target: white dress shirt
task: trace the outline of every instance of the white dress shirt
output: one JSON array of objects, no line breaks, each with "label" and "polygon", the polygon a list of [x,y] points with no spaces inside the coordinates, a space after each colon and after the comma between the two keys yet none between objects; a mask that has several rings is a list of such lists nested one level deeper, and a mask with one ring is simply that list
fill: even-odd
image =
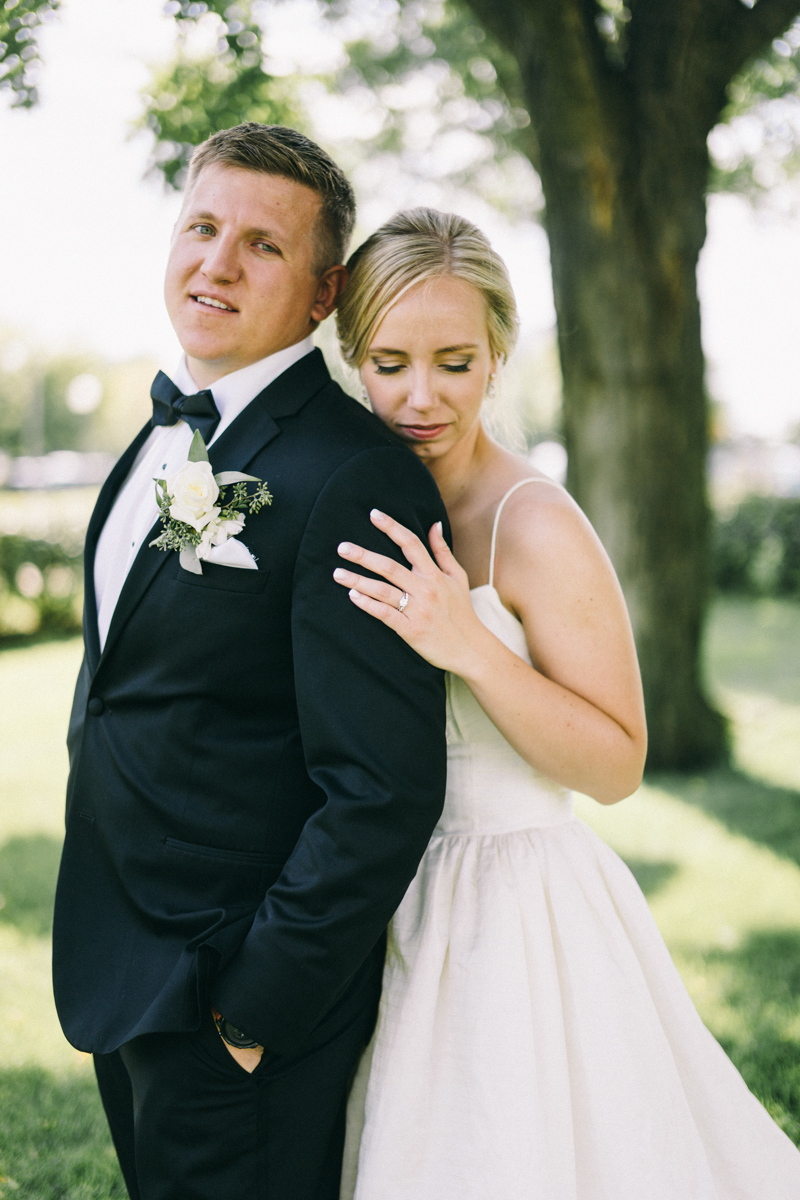
[{"label": "white dress shirt", "polygon": [[[187,459],[194,432],[182,419],[174,425],[155,427],[141,448],[125,481],[120,489],[99,537],[94,564],[94,577],[101,651],[104,646],[112,617],[128,572],[144,541],[158,517],[154,480],[174,473]],[[213,444],[250,402],[281,374],[315,348],[311,336],[304,340],[217,380],[210,388],[221,419],[209,446]],[[184,356],[172,377],[174,383],[186,395],[194,394],[200,390],[190,375]]]}]

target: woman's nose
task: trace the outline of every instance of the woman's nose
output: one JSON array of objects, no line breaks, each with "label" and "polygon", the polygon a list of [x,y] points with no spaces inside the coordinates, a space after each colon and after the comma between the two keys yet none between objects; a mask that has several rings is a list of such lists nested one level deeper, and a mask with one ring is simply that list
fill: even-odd
[{"label": "woman's nose", "polygon": [[437,399],[426,376],[416,375],[412,379],[407,400],[408,406],[417,411],[423,412],[435,407],[437,403]]}]

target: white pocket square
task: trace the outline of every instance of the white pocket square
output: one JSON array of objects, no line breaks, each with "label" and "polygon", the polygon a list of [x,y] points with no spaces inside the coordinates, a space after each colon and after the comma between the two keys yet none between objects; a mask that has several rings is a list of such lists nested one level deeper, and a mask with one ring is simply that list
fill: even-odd
[{"label": "white pocket square", "polygon": [[180,566],[194,574],[202,574],[202,562],[206,562],[241,569],[258,569],[256,561],[250,551],[242,542],[235,538],[230,538],[223,543],[208,550],[200,561],[194,548],[181,551],[180,556]]}]

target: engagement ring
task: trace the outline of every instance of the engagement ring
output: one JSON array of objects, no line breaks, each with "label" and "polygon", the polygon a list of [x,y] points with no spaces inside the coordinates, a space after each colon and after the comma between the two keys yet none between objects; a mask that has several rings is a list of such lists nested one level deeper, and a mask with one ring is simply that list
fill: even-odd
[{"label": "engagement ring", "polygon": [[403,612],[409,601],[409,595],[407,592],[403,592],[400,599],[398,606],[398,610],[401,614]]}]

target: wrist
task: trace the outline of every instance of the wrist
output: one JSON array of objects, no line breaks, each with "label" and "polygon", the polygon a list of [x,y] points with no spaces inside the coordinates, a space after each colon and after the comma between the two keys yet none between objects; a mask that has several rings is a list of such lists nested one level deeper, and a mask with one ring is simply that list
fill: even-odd
[{"label": "wrist", "polygon": [[490,664],[492,646],[488,644],[489,640],[497,641],[476,616],[475,628],[469,631],[463,641],[460,653],[450,668],[451,673],[459,676],[468,686],[479,685],[485,678],[488,669],[492,669]]},{"label": "wrist", "polygon": [[226,1044],[236,1049],[253,1049],[259,1047],[260,1043],[244,1031],[240,1029],[215,1010],[212,1010],[215,1024],[219,1035]]}]

